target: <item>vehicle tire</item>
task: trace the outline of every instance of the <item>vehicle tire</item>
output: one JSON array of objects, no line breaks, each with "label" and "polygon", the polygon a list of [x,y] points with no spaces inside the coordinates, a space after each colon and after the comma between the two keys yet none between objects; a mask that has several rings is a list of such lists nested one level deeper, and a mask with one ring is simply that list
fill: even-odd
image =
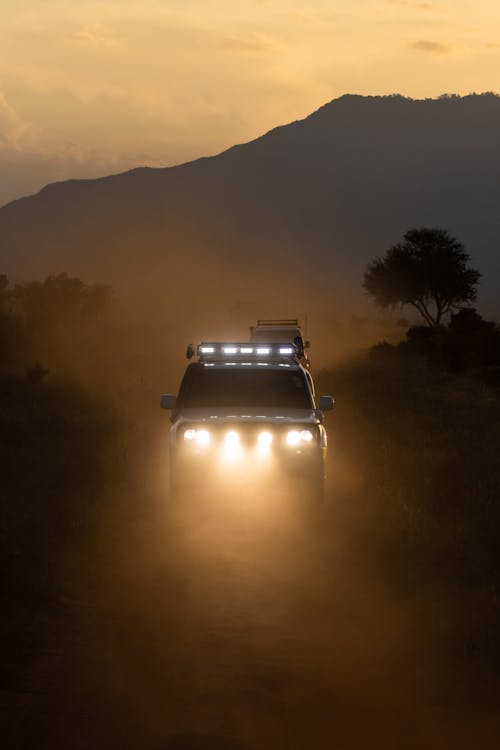
[{"label": "vehicle tire", "polygon": [[177,502],[180,498],[182,493],[181,488],[180,474],[178,466],[176,461],[173,455],[171,453],[170,460],[169,482],[170,494],[170,498],[171,502]]},{"label": "vehicle tire", "polygon": [[195,505],[198,494],[196,490],[197,485],[194,477],[182,464],[180,465],[173,459],[170,465],[170,473],[169,488],[170,500],[173,504],[184,507]]},{"label": "vehicle tire", "polygon": [[320,509],[324,507],[325,499],[325,482],[324,477],[319,477],[312,483],[311,488],[311,503],[314,508]]},{"label": "vehicle tire", "polygon": [[178,485],[174,478],[171,475],[170,479],[169,488],[170,503],[175,503],[178,501],[180,493]]},{"label": "vehicle tire", "polygon": [[310,476],[297,487],[297,492],[296,496],[302,510],[307,515],[315,515],[324,507],[325,488],[324,477],[315,475]]}]

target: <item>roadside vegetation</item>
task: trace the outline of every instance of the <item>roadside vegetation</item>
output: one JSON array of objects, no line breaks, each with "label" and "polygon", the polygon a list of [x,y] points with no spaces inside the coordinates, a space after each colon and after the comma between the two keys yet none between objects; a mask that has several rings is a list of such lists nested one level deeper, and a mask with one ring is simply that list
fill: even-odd
[{"label": "roadside vegetation", "polygon": [[[385,584],[403,597],[427,590],[456,616],[455,640],[449,645],[458,655],[500,676],[500,463],[500,330],[494,322],[486,321],[471,307],[453,312],[449,322],[411,327],[399,344],[379,343],[358,357],[318,375],[318,392],[334,394],[337,406],[331,420],[331,453],[335,492],[345,493],[359,540]],[[158,356],[158,337],[127,324],[109,287],[89,286],[64,274],[39,282],[14,286],[0,276],[0,408],[1,502],[0,563],[4,577],[1,633],[9,685],[21,664],[53,630],[55,615],[64,609],[83,567],[88,564],[88,544],[107,506],[118,525],[123,522],[123,500],[132,471],[147,473],[147,454],[158,440],[156,416],[157,384],[173,366],[166,348]],[[135,434],[130,421],[145,413]],[[137,450],[127,450],[135,439]],[[337,460],[341,475],[335,477]]]},{"label": "roadside vegetation", "polygon": [[[81,348],[91,325],[96,329],[102,312],[103,287],[88,288],[78,280],[63,276],[50,278],[45,284],[28,284],[12,288],[5,277],[0,278],[0,443],[1,468],[0,565],[3,577],[0,632],[2,662],[8,685],[19,679],[18,666],[27,659],[54,627],[54,619],[72,593],[74,583],[81,570],[85,547],[98,520],[106,490],[120,467],[120,441],[125,422],[110,400],[93,394],[63,364],[73,348]],[[38,359],[44,353],[50,367]],[[75,360],[82,352],[76,351]]]},{"label": "roadside vegetation", "polygon": [[472,307],[459,307],[474,299],[479,273],[467,268],[468,256],[461,245],[444,231],[423,229],[406,233],[405,242],[390,249],[384,258],[371,263],[365,276],[365,287],[379,307],[415,306],[426,325],[410,327],[400,343],[379,342],[353,360],[319,376],[320,392],[333,392],[337,405],[331,424],[332,472],[335,477],[335,455],[339,458],[338,490],[343,491],[342,465],[350,467],[352,511],[365,548],[389,587],[404,598],[428,596],[442,604],[452,622],[447,646],[457,658],[487,671],[497,681],[500,677],[500,486],[500,327],[492,321],[487,321]]},{"label": "roadside vegetation", "polygon": [[321,392],[334,392],[337,404],[330,428],[334,493],[344,488],[343,466],[346,461],[354,489],[349,489],[347,498],[368,557],[379,570],[386,584],[404,597],[418,597],[424,592],[443,601],[443,610],[454,610],[457,653],[465,659],[474,658],[490,666],[500,678],[500,548],[497,541],[500,524],[500,466],[497,458],[500,441],[500,378],[492,385],[490,373],[472,372],[458,374],[444,370],[438,372],[423,360],[419,362],[401,359],[380,361],[368,356],[320,377]]}]

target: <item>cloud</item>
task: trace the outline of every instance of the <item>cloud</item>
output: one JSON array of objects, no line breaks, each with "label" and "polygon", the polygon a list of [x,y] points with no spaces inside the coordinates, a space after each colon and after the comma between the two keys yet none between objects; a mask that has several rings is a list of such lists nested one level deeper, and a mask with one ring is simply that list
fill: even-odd
[{"label": "cloud", "polygon": [[4,94],[0,90],[0,148],[19,149],[30,140],[33,133],[33,127],[22,119],[15,110],[8,102]]},{"label": "cloud", "polygon": [[413,49],[419,51],[428,53],[433,54],[443,55],[451,53],[453,49],[451,45],[443,43],[430,40],[421,39],[411,43],[409,46]]},{"label": "cloud", "polygon": [[80,42],[107,46],[114,46],[118,44],[118,40],[113,29],[112,28],[99,23],[95,23],[83,27],[73,33],[72,38]]},{"label": "cloud", "polygon": [[224,36],[219,43],[219,48],[239,52],[246,52],[255,53],[266,52],[272,49],[274,46],[270,41],[257,36],[252,37],[232,36]]},{"label": "cloud", "polygon": [[413,8],[417,10],[422,10],[427,11],[435,9],[435,4],[431,2],[410,0],[385,0],[386,3],[392,5],[397,5],[403,7],[409,8]]}]

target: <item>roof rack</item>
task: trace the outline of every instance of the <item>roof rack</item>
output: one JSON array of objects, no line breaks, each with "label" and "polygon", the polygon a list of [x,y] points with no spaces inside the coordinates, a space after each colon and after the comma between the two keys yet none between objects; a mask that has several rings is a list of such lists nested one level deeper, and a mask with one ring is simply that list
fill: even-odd
[{"label": "roof rack", "polygon": [[298,319],[258,319],[256,326],[298,326],[299,324]]}]

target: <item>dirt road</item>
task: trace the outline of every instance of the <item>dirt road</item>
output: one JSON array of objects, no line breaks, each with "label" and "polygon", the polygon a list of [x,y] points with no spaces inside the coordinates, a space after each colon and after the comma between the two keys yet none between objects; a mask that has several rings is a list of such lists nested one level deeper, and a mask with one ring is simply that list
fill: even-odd
[{"label": "dirt road", "polygon": [[29,670],[25,692],[9,699],[8,747],[57,749],[238,750],[314,748],[318,749],[488,747],[494,731],[494,712],[474,708],[466,678],[443,656],[450,626],[436,601],[387,590],[382,573],[361,545],[349,494],[331,493],[324,513],[319,519],[288,505],[285,497],[270,498],[249,491],[175,508],[169,501],[160,477],[154,487],[135,488],[132,497],[123,500],[128,512],[120,518],[116,504],[103,522],[87,576],[55,643]]}]

